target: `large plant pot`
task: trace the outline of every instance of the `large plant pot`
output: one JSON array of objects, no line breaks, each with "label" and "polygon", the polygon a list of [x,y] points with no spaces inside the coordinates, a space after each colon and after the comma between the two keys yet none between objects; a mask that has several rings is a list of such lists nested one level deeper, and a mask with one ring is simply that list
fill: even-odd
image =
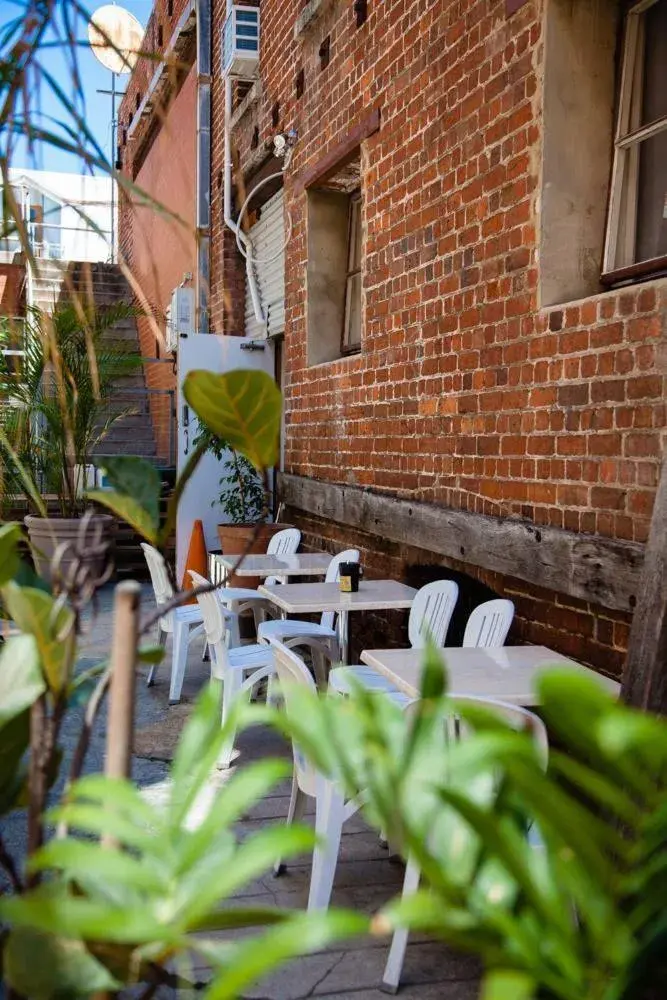
[{"label": "large plant pot", "polygon": [[[218,524],[217,529],[223,555],[238,555],[246,551],[246,548],[256,529],[256,524]],[[262,554],[266,552],[268,544],[273,535],[292,526],[284,523],[266,523],[261,525],[252,545],[248,550],[248,554]],[[261,584],[263,578],[233,575],[228,581],[228,586],[250,588],[256,588]]]},{"label": "large plant pot", "polygon": [[[36,572],[47,582],[51,583],[51,562],[59,544],[77,543],[82,518],[43,518],[29,515],[24,518],[32,548]],[[92,524],[102,525],[102,536],[108,547],[106,556],[101,558],[89,556],[86,560],[91,572],[99,577],[103,572],[108,562],[114,558],[115,540],[117,525],[116,518],[111,515],[95,513],[91,519]],[[66,578],[73,561],[73,554],[71,550],[65,553],[60,562],[62,573]]]}]

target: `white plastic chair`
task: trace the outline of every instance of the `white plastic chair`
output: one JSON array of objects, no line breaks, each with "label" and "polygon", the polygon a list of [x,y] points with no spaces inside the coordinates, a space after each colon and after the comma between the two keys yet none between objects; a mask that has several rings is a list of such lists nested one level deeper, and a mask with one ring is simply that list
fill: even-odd
[{"label": "white plastic chair", "polygon": [[[197,604],[181,606],[171,611],[160,619],[158,625],[158,643],[164,647],[168,634],[173,636],[169,700],[169,704],[176,704],[180,700],[190,641],[204,632],[202,614]],[[151,579],[157,607],[167,604],[175,595],[164,558],[157,549],[146,543],[141,543]],[[157,665],[153,665],[148,675],[147,686],[151,686],[154,682]]]},{"label": "white plastic chair", "polygon": [[[462,706],[471,704],[487,707],[497,713],[513,728],[531,735],[542,766],[546,771],[548,756],[548,737],[545,725],[537,715],[519,706],[491,699],[471,697],[453,699],[454,704]],[[408,939],[408,930],[401,928],[394,932],[383,976],[381,990],[394,994],[398,991]],[[416,893],[420,880],[420,868],[414,859],[408,857],[402,893],[404,899]],[[465,733],[465,728],[458,724],[454,715],[451,721],[456,723],[449,729],[457,737]],[[526,845],[533,848],[542,846],[537,836],[531,831]]]},{"label": "white plastic chair", "polygon": [[[275,672],[272,649],[258,644],[228,648],[226,639],[229,626],[225,612],[219,600],[217,591],[210,591],[197,597],[211,658],[211,676],[223,681],[222,716],[222,726],[227,722],[231,708],[237,698],[250,695],[253,688],[262,680],[271,676]],[[230,734],[218,760],[218,767],[222,769],[229,767],[234,747],[234,735]],[[204,586],[209,582],[198,573],[190,570],[190,576],[195,587]]]},{"label": "white plastic chair", "polygon": [[[441,580],[427,584],[418,591],[411,606],[408,627],[408,635],[411,647],[418,649],[425,647],[429,638],[438,646],[444,646],[450,622],[458,597],[459,589],[457,584],[450,580]],[[334,668],[330,673],[329,682],[330,688],[340,694],[350,694],[350,676],[368,689],[382,693],[391,694],[397,700],[403,700],[390,680],[371,667],[360,665]]]},{"label": "white plastic chair", "polygon": [[[288,825],[299,821],[303,815],[308,797],[315,799],[315,825],[318,841],[313,857],[308,905],[308,911],[328,908],[336,868],[343,823],[359,810],[360,804],[354,800],[346,801],[338,783],[321,774],[293,741],[294,774],[287,821]],[[292,693],[296,687],[302,687],[315,693],[316,685],[304,661],[291,649],[272,637],[270,642],[288,716],[294,712]],[[275,866],[276,876],[286,869],[279,859]]]},{"label": "white plastic chair", "polygon": [[[340,658],[340,643],[338,634],[335,628],[335,612],[324,612],[321,616],[319,624],[300,620],[278,619],[261,623],[258,628],[258,640],[265,643],[275,639],[283,643],[289,648],[301,645],[304,639],[317,638],[327,647],[331,661]],[[325,583],[334,583],[338,581],[341,563],[348,562],[358,563],[360,554],[357,549],[348,549],[332,557],[325,576]]]},{"label": "white plastic chair", "polygon": [[470,615],[467,622],[462,645],[464,647],[491,648],[503,647],[513,620],[515,609],[513,602],[506,599],[494,599],[477,606]]},{"label": "white plastic chair", "polygon": [[[218,591],[218,597],[224,606],[234,613],[239,614],[246,610],[252,610],[255,620],[258,627],[261,613],[270,613],[272,608],[271,603],[261,596],[256,589],[224,586],[224,579],[221,573],[219,581],[222,585]],[[268,555],[290,555],[297,552],[301,538],[301,532],[296,528],[288,528],[276,533],[269,541],[266,551]],[[284,578],[270,576],[263,581],[267,585],[273,585],[279,582],[284,582]],[[212,582],[219,582],[213,577]]]}]

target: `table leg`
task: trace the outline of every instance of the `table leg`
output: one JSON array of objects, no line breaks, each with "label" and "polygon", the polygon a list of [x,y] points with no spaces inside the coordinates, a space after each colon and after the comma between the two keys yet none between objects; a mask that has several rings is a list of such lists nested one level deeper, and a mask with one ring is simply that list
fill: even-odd
[{"label": "table leg", "polygon": [[343,610],[339,612],[338,621],[339,639],[341,650],[341,658],[343,663],[349,665],[349,619],[347,610]]}]

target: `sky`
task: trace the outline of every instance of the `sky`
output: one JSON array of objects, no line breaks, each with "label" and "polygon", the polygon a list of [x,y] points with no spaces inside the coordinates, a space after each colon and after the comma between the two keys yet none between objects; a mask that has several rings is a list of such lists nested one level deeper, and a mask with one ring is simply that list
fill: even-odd
[{"label": "sky", "polygon": [[[96,93],[97,89],[111,89],[111,73],[100,64],[87,44],[84,21],[81,17],[76,36],[85,43],[78,49],[78,59],[85,100],[85,121],[108,158],[111,158],[111,96]],[[42,145],[31,155],[25,142],[20,142],[16,148],[12,160],[13,167],[80,173],[91,171],[77,157],[55,148]],[[71,92],[70,74],[61,49],[55,46],[42,52],[41,59],[46,69],[67,93]],[[0,29],[13,19],[20,15],[25,6],[25,0],[0,0]],[[125,7],[145,26],[152,8],[152,0],[124,0],[119,6]],[[40,88],[42,112],[62,118],[62,110],[46,86]],[[91,13],[110,0],[80,0],[81,6]],[[127,76],[117,76],[117,89],[123,91]]]}]

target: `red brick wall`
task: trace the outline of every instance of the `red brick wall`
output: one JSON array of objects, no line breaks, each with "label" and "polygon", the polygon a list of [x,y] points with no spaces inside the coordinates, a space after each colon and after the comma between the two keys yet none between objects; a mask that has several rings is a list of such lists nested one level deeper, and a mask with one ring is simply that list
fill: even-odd
[{"label": "red brick wall", "polygon": [[11,317],[23,315],[25,307],[23,288],[25,277],[25,265],[9,263],[0,263],[0,316],[7,316]]},{"label": "red brick wall", "polygon": [[[125,141],[123,131],[135,117],[137,95],[141,101],[158,64],[155,58],[140,60],[131,77],[119,113],[121,152],[124,173],[165,212],[124,197],[120,207],[119,244],[161,331],[165,329],[165,314],[172,290],[182,282],[187,271],[194,275],[196,266],[195,215],[196,158],[196,70],[181,63],[164,71],[172,76],[172,85],[168,90],[169,99],[164,106],[156,105],[153,115],[139,121],[132,136]],[[144,45],[145,52],[159,53],[156,27],[162,23],[163,52],[186,5],[185,0],[174,0],[172,17],[168,17],[166,1],[157,4],[148,23]],[[154,393],[151,399],[151,409],[159,454],[165,460],[170,456],[171,400],[166,394]],[[150,390],[175,389],[176,382],[171,363],[145,365],[146,384]],[[148,320],[138,319],[141,351],[145,357],[165,356],[164,347],[156,342],[155,329]]]},{"label": "red brick wall", "polygon": [[[486,514],[519,516],[537,523],[641,542],[647,537],[665,423],[663,351],[667,284],[663,280],[540,310],[538,243],[541,137],[542,3],[507,4],[506,0],[370,1],[368,22],[356,29],[352,3],[329,3],[303,36],[294,39],[294,20],[303,7],[283,0],[264,0],[262,6],[262,100],[240,123],[234,138],[243,166],[255,161],[250,141],[259,126],[260,146],[272,136],[271,109],[279,101],[282,128],[297,128],[299,137],[284,189],[294,229],[286,254],[287,320],[284,354],[286,378],[286,472],[355,484]],[[381,129],[364,144],[366,252],[365,313],[361,355],[312,368],[307,366],[305,321],[306,199],[297,179],[336,146],[373,107],[381,107]],[[512,579],[494,580],[495,588],[517,599],[519,638],[547,643],[611,671],[620,669],[629,618],[535,589]],[[239,310],[243,290],[236,265],[227,280],[222,268],[221,231],[214,187],[213,317]],[[366,550],[373,570],[401,575],[410,561],[428,562],[433,556],[410,549],[371,559],[370,552],[384,550],[378,539],[369,539]],[[354,532],[292,512],[314,544],[354,542]],[[222,170],[222,83],[219,75],[214,88],[213,178]],[[321,73],[317,48],[330,35],[331,64]],[[305,94],[297,101],[293,77],[305,68]],[[218,0],[213,38],[217,40],[225,6]]]}]

